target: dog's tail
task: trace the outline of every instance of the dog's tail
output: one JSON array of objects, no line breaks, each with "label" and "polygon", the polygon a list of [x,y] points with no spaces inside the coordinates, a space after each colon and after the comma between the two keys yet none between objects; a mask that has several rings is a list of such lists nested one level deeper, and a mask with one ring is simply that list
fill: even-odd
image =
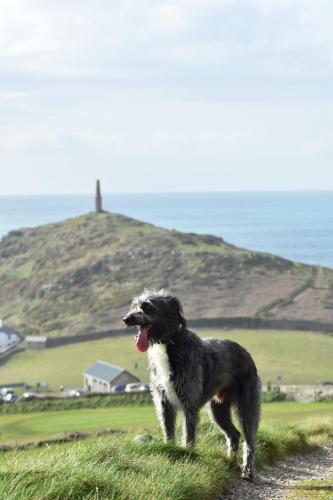
[{"label": "dog's tail", "polygon": [[258,427],[260,418],[261,402],[261,383],[260,379],[257,375],[253,376],[239,384],[237,390],[237,395],[234,404],[235,408],[245,439],[254,442]]}]

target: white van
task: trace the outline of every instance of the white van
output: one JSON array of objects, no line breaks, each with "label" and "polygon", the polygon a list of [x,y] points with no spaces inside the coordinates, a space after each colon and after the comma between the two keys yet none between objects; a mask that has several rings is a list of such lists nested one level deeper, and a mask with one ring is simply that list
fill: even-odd
[{"label": "white van", "polygon": [[126,384],[125,388],[125,392],[129,393],[130,392],[140,392],[140,389],[142,384],[140,383],[129,383],[131,384]]},{"label": "white van", "polygon": [[13,388],[9,387],[3,387],[2,389],[1,387],[0,393],[2,397],[4,397],[8,395],[9,394],[14,394],[15,392]]}]

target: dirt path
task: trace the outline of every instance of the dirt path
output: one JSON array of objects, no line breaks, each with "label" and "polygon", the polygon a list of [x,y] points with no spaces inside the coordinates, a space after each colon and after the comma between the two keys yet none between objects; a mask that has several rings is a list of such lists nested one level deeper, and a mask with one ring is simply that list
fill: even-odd
[{"label": "dirt path", "polygon": [[[219,499],[238,500],[261,500],[290,499],[294,498],[303,499],[333,499],[333,441],[316,452],[309,454],[292,456],[275,466],[269,467],[257,472],[253,484],[240,480],[231,488],[229,488]],[[305,484],[302,488],[300,494],[299,485],[302,481],[308,482],[316,479],[316,484],[310,486]],[[318,485],[318,481],[323,483],[323,487]],[[326,486],[328,481],[331,486]]]}]

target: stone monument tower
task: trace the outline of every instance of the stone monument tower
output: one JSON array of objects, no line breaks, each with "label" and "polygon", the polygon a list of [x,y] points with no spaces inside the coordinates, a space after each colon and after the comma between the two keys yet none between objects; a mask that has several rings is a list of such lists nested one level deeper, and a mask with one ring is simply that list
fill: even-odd
[{"label": "stone monument tower", "polygon": [[95,205],[95,209],[97,213],[99,213],[103,212],[102,205],[102,199],[100,186],[100,182],[98,179],[96,182],[96,188]]}]

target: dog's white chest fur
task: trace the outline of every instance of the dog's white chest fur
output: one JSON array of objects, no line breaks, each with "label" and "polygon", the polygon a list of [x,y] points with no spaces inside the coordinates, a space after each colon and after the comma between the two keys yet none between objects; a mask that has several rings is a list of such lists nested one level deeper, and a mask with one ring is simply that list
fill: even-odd
[{"label": "dog's white chest fur", "polygon": [[170,402],[176,407],[181,408],[181,404],[177,395],[175,391],[174,386],[170,378],[171,374],[170,366],[166,348],[166,346],[162,344],[155,344],[149,347],[148,354],[150,363],[155,369],[157,373],[156,380],[157,384],[163,388]]}]

